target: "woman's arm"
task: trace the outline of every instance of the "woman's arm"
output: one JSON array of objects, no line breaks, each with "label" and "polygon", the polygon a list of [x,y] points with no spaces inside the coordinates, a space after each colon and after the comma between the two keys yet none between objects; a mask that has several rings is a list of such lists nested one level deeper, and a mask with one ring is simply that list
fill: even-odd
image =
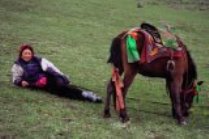
[{"label": "woman's arm", "polygon": [[21,86],[22,78],[23,74],[23,70],[21,66],[17,64],[14,64],[12,67],[11,71],[12,73],[12,80],[13,84],[20,86]]},{"label": "woman's arm", "polygon": [[69,77],[68,77],[64,74],[51,62],[44,58],[42,58],[41,61],[41,67],[44,72],[49,73],[49,74],[54,76],[55,77],[62,78],[62,80],[66,83],[64,84],[68,84],[70,82]]},{"label": "woman's arm", "polygon": [[48,70],[52,70],[56,72],[61,75],[64,75],[53,63],[48,60],[44,58],[42,58],[41,61],[41,66],[42,70],[46,72]]}]

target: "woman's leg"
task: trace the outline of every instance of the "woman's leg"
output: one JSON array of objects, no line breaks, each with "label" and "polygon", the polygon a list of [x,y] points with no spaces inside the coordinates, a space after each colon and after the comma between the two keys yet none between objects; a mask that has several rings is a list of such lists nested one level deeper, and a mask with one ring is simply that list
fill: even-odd
[{"label": "woman's leg", "polygon": [[51,93],[57,95],[61,97],[65,97],[67,98],[81,100],[93,102],[97,103],[101,103],[102,101],[101,97],[100,97],[93,93],[93,92],[82,89],[74,85],[70,85],[66,84],[65,83],[62,79],[63,78],[57,78],[50,76],[48,78],[47,87],[46,85],[46,90]]},{"label": "woman's leg", "polygon": [[58,95],[62,97],[65,97],[73,99],[88,101],[98,103],[102,102],[102,101],[101,97],[100,97],[93,93],[93,92],[81,89],[76,86],[72,85],[66,85],[68,86],[64,85],[66,86],[62,86],[57,90],[59,90]]}]

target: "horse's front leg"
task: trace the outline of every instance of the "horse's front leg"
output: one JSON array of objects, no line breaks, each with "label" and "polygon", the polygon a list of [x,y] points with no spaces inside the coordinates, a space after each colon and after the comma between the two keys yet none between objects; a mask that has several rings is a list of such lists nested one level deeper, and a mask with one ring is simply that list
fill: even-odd
[{"label": "horse's front leg", "polygon": [[129,121],[129,117],[127,113],[125,99],[129,88],[133,81],[135,76],[136,76],[137,72],[137,69],[136,68],[132,68],[132,70],[128,70],[128,72],[125,72],[123,81],[124,85],[123,92],[124,105],[124,109],[120,109],[120,111],[119,115],[123,123]]},{"label": "horse's front leg", "polygon": [[182,113],[184,117],[188,117],[189,116],[189,112],[186,106],[184,105],[186,105],[185,102],[184,98],[185,100],[184,95],[185,94],[181,93],[181,103]]},{"label": "horse's front leg", "polygon": [[181,80],[173,80],[175,81],[171,81],[170,84],[170,95],[172,103],[172,113],[174,117],[175,118],[177,119],[179,124],[183,125],[187,124],[184,117],[182,113],[181,102],[180,94],[181,90]]}]

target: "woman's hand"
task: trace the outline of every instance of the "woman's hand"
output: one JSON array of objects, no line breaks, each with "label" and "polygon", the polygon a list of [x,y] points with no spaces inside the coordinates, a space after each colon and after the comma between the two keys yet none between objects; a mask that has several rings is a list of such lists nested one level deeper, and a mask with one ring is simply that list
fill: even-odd
[{"label": "woman's hand", "polygon": [[28,87],[29,85],[30,84],[26,81],[22,81],[21,84],[22,87]]}]

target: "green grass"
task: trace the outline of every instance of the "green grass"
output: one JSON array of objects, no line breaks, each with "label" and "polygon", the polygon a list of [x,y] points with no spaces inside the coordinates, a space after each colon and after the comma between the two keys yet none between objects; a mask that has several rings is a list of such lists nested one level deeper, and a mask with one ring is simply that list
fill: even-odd
[{"label": "green grass", "polygon": [[[125,0],[116,1],[110,0],[101,1],[97,0],[49,0],[29,0],[25,1],[21,0],[16,1],[12,0],[0,0],[0,7],[0,72],[0,137],[24,139],[69,138],[97,138],[101,139],[112,138],[136,139],[145,138],[156,138],[160,139],[169,138],[181,138],[202,139],[209,138],[209,79],[209,64],[208,59],[209,49],[208,45],[209,33],[209,14],[208,10],[198,10],[198,8],[191,10],[191,6],[185,9],[180,5],[175,6],[171,5],[166,5],[169,0],[159,0],[163,4],[146,1],[143,4],[143,8],[137,8],[137,1],[133,0],[129,1]],[[17,55],[18,46],[22,43],[31,43],[39,55],[45,57],[50,60],[66,74],[70,76],[74,84],[94,90],[98,94],[105,98],[106,85],[111,73],[110,65],[105,64],[109,54],[109,48],[112,38],[125,29],[137,26],[143,21],[148,21],[162,28],[165,24],[169,24],[175,28],[176,33],[182,37],[197,64],[199,79],[205,81],[204,87],[200,95],[200,103],[194,103],[191,116],[189,118],[189,125],[182,127],[176,124],[175,120],[171,117],[169,96],[165,92],[165,81],[157,78],[147,78],[139,75],[130,89],[127,100],[128,112],[131,119],[131,124],[125,128],[119,121],[117,114],[112,110],[112,119],[102,119],[103,104],[95,104],[60,98],[51,95],[44,92],[27,90],[15,87],[10,83],[11,77],[10,69]],[[186,7],[187,0],[182,2]]]}]

